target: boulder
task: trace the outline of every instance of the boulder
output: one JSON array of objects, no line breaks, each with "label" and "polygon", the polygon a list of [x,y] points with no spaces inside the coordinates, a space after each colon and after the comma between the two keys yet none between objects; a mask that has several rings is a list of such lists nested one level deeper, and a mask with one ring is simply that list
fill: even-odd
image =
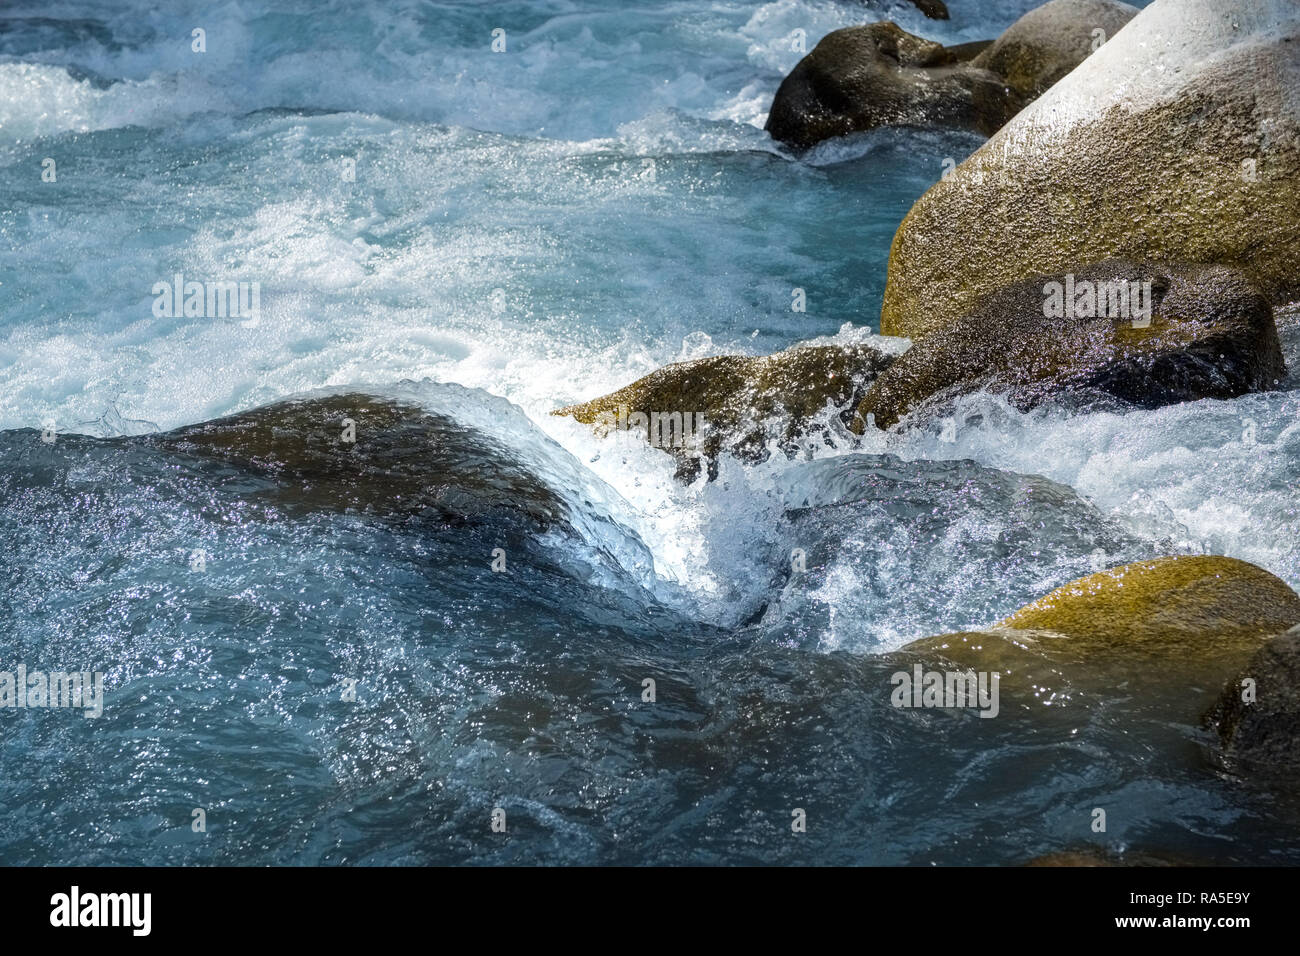
[{"label": "boulder", "polygon": [[1276,576],[1246,562],[1222,556],[1179,556],[1132,563],[1078,579],[1052,592],[984,630],[928,637],[908,644],[897,654],[908,665],[917,660],[1001,674],[1001,710],[1047,709],[1068,721],[1071,700],[1112,695],[1125,686],[1136,710],[1194,725],[1213,702],[1225,675],[1237,672],[1270,637],[1300,622],[1300,596]]},{"label": "boulder", "polygon": [[1026,14],[1000,35],[995,42],[972,61],[972,65],[992,71],[998,75],[1028,103],[1035,99],[1079,65],[1097,48],[1121,29],[1139,12],[1136,7],[1113,0],[1052,0]]},{"label": "boulder", "polygon": [[[1054,0],[1022,17],[996,40],[946,46],[912,35],[889,21],[832,31],[801,61],[779,86],[766,125],[774,138],[801,149],[829,138],[888,125],[951,126],[990,135],[1090,55],[1099,38],[1113,35],[1138,12],[1134,7],[1111,0]],[[947,9],[930,9],[918,3],[928,16],[947,19]]]},{"label": "boulder", "polygon": [[987,135],[1002,126],[1023,104],[994,73],[972,67],[968,62],[984,45],[974,43],[951,49],[909,33],[889,21],[832,31],[817,44],[778,86],[765,128],[778,140],[798,148],[809,147],[822,140],[887,125],[934,125],[977,130]]},{"label": "boulder", "polygon": [[1061,587],[998,622],[998,626],[1015,630],[1045,632],[1070,639],[1074,651],[1173,654],[1200,654],[1209,642],[1221,646],[1237,640],[1256,644],[1283,628],[1300,622],[1300,597],[1278,577],[1249,563],[1222,555],[1168,557],[1133,563],[1084,577]]},{"label": "boulder", "polygon": [[796,346],[767,357],[717,356],[668,365],[613,393],[553,412],[597,427],[598,433],[630,429],[678,459],[680,479],[694,480],[702,460],[710,465],[710,475],[716,475],[716,457],[724,448],[745,461],[763,460],[770,440],[790,452],[828,407],[840,410],[840,422],[847,425],[872,380],[894,360],[894,356],[866,345],[834,346]]},{"label": "boulder", "polygon": [[[180,462],[190,458],[205,475],[212,475],[211,462],[221,462],[227,480],[237,483],[244,498],[296,513],[319,511],[372,514],[387,518],[427,517],[458,524],[503,516],[517,518],[541,529],[568,520],[567,510],[556,492],[534,476],[529,468],[491,438],[451,418],[427,411],[418,404],[359,392],[292,399],[156,435],[119,439],[129,445],[161,450]],[[352,441],[344,440],[350,421]]]},{"label": "boulder", "polygon": [[909,414],[938,410],[945,401],[983,388],[1005,394],[1012,405],[1026,411],[1053,396],[1069,394],[1080,400],[1102,399],[1147,408],[1206,398],[1224,399],[1274,387],[1285,375],[1285,365],[1271,308],[1265,295],[1243,274],[1223,267],[1145,265],[1115,261],[1020,281],[985,297],[966,315],[919,340],[872,384],[858,410],[857,431],[868,421],[887,429]]},{"label": "boulder", "polygon": [[882,333],[921,338],[965,316],[983,297],[1032,276],[1062,274],[1078,264],[1113,260],[1231,264],[1251,274],[1274,305],[1300,295],[1300,23],[1293,0],[1245,0],[1227,6],[1215,0],[1156,0],[1095,53],[1021,113],[915,204],[898,229],[892,245],[881,322]]},{"label": "boulder", "polygon": [[[1300,628],[1293,628],[1265,644],[1238,675],[1225,686],[1216,707],[1207,715],[1207,723],[1218,732],[1224,755],[1234,768],[1251,776],[1272,780],[1277,778],[1300,779]],[[1249,679],[1252,683],[1249,690],[1245,682]]]}]

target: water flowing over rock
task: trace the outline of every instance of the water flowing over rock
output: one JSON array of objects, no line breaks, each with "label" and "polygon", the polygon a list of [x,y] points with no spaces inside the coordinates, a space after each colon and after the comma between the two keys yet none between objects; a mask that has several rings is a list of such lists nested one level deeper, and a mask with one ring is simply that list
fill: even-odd
[{"label": "water flowing over rock", "polygon": [[748,461],[764,459],[768,442],[775,441],[788,451],[808,433],[818,415],[829,408],[845,410],[838,418],[846,425],[870,383],[895,357],[867,345],[829,346],[797,346],[766,357],[717,356],[668,365],[611,394],[553,412],[596,426],[602,435],[618,429],[642,433],[651,444],[673,454],[679,461],[678,477],[693,480],[703,460],[711,465],[723,448]]},{"label": "water flowing over rock", "polygon": [[544,528],[565,516],[563,505],[554,492],[490,437],[415,404],[358,392],[284,401],[159,435],[126,440],[205,460],[220,460],[250,480],[249,494],[294,511],[352,511],[390,516],[434,515],[445,521],[467,521],[498,513],[518,515]]}]

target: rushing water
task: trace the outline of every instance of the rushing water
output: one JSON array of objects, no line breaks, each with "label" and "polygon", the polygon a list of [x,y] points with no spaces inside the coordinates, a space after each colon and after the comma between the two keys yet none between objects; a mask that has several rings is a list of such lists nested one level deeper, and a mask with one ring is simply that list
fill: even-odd
[{"label": "rushing water", "polygon": [[[520,3],[118,3],[18,1],[0,10],[0,668],[103,670],[107,703],[98,721],[63,711],[0,713],[0,859],[7,863],[176,863],[677,862],[1010,863],[1082,843],[1221,862],[1300,862],[1295,810],[1212,770],[1204,731],[1086,696],[1059,721],[932,719],[889,706],[890,652],[914,637],[986,624],[1088,569],[1097,548],[1112,563],[1206,547],[1256,562],[1299,587],[1300,391],[1126,413],[1016,412],[989,395],[965,399],[955,442],[923,429],[752,467],[726,461],[716,482],[678,485],[669,456],[619,436],[603,439],[551,410],[610,391],[674,359],[732,352],[761,355],[817,336],[856,342],[874,335],[891,235],[912,201],[980,142],[970,134],[883,130],[792,157],[760,129],[774,89],[799,56],[790,42],[881,15],[947,43],[995,36],[1034,0],[951,0],[952,22],[928,22],[908,4],[572,0]],[[294,506],[208,460],[178,457],[148,436],[319,388],[399,397],[426,408],[445,466],[531,475],[526,487],[564,518],[540,531],[507,507],[459,523],[413,522]],[[154,283],[184,278],[260,282],[260,321],[154,315]],[[1090,808],[1123,805],[1104,836],[1089,832]],[[1300,338],[1289,319],[1283,332],[1289,365],[1300,363]],[[790,833],[791,808],[808,810],[808,833]],[[507,833],[490,831],[492,808],[506,810]],[[206,810],[207,832],[191,830],[193,809]]]}]

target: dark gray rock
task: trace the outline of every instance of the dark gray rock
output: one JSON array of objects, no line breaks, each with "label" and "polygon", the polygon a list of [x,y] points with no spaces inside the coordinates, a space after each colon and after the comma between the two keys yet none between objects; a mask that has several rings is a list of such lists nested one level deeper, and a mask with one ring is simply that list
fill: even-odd
[{"label": "dark gray rock", "polygon": [[[864,428],[869,414],[878,428],[889,428],[906,415],[980,389],[1003,393],[1014,406],[1027,411],[1051,397],[1070,393],[1081,399],[1106,399],[1145,409],[1205,398],[1223,399],[1272,388],[1286,375],[1280,343],[1268,299],[1244,274],[1224,267],[1152,265],[1108,262],[1077,269],[1065,275],[1033,277],[984,297],[969,314],[921,338],[872,384],[860,406],[855,428]],[[1058,317],[1045,314],[1050,281],[1065,287],[1073,275],[1076,304],[1083,301],[1084,281],[1094,289],[1120,282],[1129,290],[1150,282],[1151,315],[1145,328],[1128,300],[1122,316]],[[1095,304],[1110,311],[1111,301],[1098,294]]]},{"label": "dark gray rock", "polygon": [[[1253,777],[1300,779],[1300,626],[1272,639],[1257,652],[1243,672],[1225,686],[1219,701],[1206,720],[1218,733],[1225,757],[1235,769]],[[1243,699],[1246,679],[1254,681],[1254,699],[1251,703]]]},{"label": "dark gray rock", "polygon": [[976,130],[990,136],[1025,104],[995,73],[971,66],[967,61],[982,49],[978,43],[951,49],[906,32],[890,21],[832,31],[780,83],[765,126],[774,138],[796,147],[808,147],[825,139],[888,125],[944,126]]}]

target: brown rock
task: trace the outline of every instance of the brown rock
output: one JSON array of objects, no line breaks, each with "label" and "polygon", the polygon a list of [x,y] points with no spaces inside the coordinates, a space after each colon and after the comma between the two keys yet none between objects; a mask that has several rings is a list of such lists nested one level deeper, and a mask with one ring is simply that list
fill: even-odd
[{"label": "brown rock", "polygon": [[[1206,398],[1222,399],[1272,388],[1286,373],[1272,311],[1264,294],[1240,273],[1221,267],[1165,266],[1110,262],[1078,269],[1065,275],[1033,277],[987,296],[967,315],[922,338],[873,383],[859,409],[860,429],[871,415],[877,427],[889,428],[905,416],[981,388],[1004,393],[1013,405],[1025,411],[1056,395],[1071,393],[1081,397],[1104,397],[1147,408]],[[1048,287],[1055,281],[1063,294],[1073,287],[1075,308],[1081,303],[1120,313],[1114,317],[1056,317]],[[1140,289],[1150,282],[1150,325],[1145,327],[1127,292]],[[1112,310],[1104,295],[1088,296],[1082,290],[1112,285],[1126,291],[1122,308]]]}]

